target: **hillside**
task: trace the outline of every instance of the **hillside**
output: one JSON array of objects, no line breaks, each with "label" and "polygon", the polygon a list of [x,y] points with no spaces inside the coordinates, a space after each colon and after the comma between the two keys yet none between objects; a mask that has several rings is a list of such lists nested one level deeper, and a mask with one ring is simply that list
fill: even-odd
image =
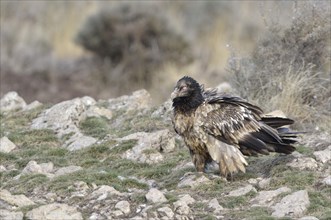
[{"label": "hillside", "polygon": [[0,219],[148,219],[310,219],[329,219],[331,215],[331,180],[330,171],[331,147],[330,134],[320,131],[309,132],[301,137],[296,151],[291,155],[272,154],[268,156],[248,158],[249,165],[245,174],[236,174],[230,182],[218,176],[213,166],[207,174],[195,172],[189,153],[182,140],[174,133],[171,123],[171,102],[167,101],[159,106],[153,108],[150,94],[144,90],[139,90],[129,96],[97,101],[90,97],[77,98],[52,105],[46,105],[36,101],[28,105],[16,92],[8,93],[0,99],[1,114],[0,147],[0,172],[1,178],[0,201]]}]

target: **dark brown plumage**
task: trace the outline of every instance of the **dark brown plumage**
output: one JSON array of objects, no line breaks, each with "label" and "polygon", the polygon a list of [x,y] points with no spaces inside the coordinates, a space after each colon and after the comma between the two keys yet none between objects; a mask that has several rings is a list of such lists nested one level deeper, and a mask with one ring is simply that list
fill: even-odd
[{"label": "dark brown plumage", "polygon": [[221,175],[226,177],[230,174],[240,171],[245,172],[246,161],[244,155],[249,156],[255,156],[259,154],[269,154],[269,152],[276,152],[289,154],[296,149],[291,145],[296,142],[295,138],[296,134],[283,126],[291,124],[295,121],[284,117],[276,117],[264,115],[263,111],[258,107],[253,105],[238,97],[223,94],[219,94],[216,90],[204,90],[202,86],[191,77],[185,76],[177,82],[175,89],[171,95],[174,110],[173,125],[176,132],[183,137],[185,143],[190,151],[194,165],[199,172],[204,172],[206,164],[214,161],[218,163]]}]

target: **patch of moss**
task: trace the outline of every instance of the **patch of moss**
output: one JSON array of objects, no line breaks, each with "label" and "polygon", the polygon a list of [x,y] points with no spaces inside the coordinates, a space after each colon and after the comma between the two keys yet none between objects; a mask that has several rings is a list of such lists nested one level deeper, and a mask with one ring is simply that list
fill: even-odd
[{"label": "patch of moss", "polygon": [[17,145],[22,147],[26,147],[32,145],[36,145],[36,144],[40,145],[44,145],[47,143],[51,148],[51,145],[57,145],[58,143],[58,139],[54,131],[49,129],[42,129],[38,130],[26,130],[19,132],[14,132],[9,135],[8,138]]},{"label": "patch of moss", "polygon": [[301,189],[305,189],[312,186],[316,180],[316,173],[312,171],[302,171],[298,172],[297,170],[293,170],[287,167],[284,170],[284,166],[274,168],[273,173],[274,173],[270,183],[270,187],[275,189],[285,185],[291,186],[292,189],[301,190]]}]

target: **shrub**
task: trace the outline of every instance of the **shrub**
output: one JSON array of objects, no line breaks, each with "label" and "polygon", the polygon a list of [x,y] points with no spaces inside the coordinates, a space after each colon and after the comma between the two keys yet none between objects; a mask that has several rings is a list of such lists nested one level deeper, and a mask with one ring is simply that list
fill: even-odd
[{"label": "shrub", "polygon": [[129,4],[126,3],[117,5],[117,7],[103,8],[97,13],[87,18],[77,35],[75,41],[87,50],[101,58],[102,62],[107,64],[108,74],[112,75],[107,77],[108,80],[122,82],[133,81],[141,86],[148,87],[151,81],[152,72],[166,62],[171,62],[183,64],[190,60],[189,46],[185,39],[171,28],[165,16],[162,16],[162,11],[154,5],[148,4]]},{"label": "shrub", "polygon": [[316,2],[316,5],[311,5],[307,2],[298,5],[293,12],[293,19],[291,23],[288,27],[283,27],[278,24],[273,24],[273,26],[267,26],[267,32],[258,43],[251,57],[249,58],[240,58],[233,56],[229,61],[229,70],[232,75],[232,81],[235,84],[240,95],[248,99],[253,99],[268,111],[278,108],[282,110],[291,117],[293,117],[303,123],[310,122],[315,122],[319,119],[325,119],[329,113],[328,100],[331,94],[330,81],[327,73],[330,69],[330,7],[320,2]]}]

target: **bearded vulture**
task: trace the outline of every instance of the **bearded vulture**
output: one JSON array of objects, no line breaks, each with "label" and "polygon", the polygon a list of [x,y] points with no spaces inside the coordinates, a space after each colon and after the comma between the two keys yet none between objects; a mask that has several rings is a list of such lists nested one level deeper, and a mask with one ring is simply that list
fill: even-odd
[{"label": "bearded vulture", "polygon": [[290,131],[286,126],[295,122],[287,117],[276,117],[265,115],[262,110],[258,107],[249,103],[241,98],[229,95],[218,93],[216,89],[204,89],[197,81],[190,77],[186,76],[178,81],[171,95],[173,110],[174,114],[172,120],[174,129],[183,139],[190,152],[195,167],[198,172],[204,172],[207,164],[215,161],[219,166],[219,171],[222,176],[227,177],[239,171],[245,172],[245,167],[247,163],[245,156],[256,156],[259,154],[269,154],[269,152],[275,152],[287,154],[291,153],[296,149],[293,145],[296,141],[296,133]]}]

